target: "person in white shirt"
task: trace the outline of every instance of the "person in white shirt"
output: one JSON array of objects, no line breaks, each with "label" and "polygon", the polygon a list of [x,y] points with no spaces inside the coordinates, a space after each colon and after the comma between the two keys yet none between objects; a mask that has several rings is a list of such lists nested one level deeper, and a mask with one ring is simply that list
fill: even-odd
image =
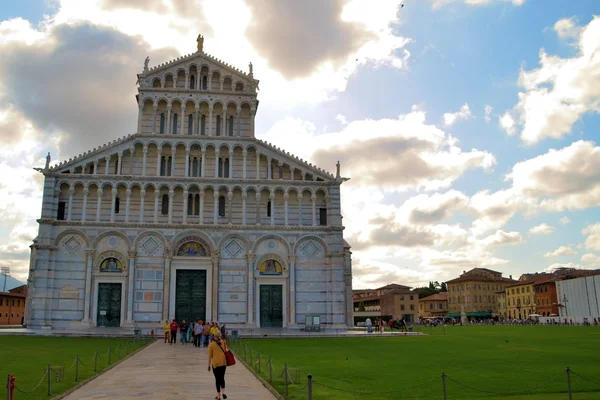
[{"label": "person in white shirt", "polygon": [[372,333],[372,322],[370,318],[367,318],[365,322],[367,329],[367,331],[368,333]]}]

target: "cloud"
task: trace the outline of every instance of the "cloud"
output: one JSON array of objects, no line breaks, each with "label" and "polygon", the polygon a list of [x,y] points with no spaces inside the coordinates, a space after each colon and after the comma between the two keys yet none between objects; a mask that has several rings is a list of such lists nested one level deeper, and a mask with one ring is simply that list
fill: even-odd
[{"label": "cloud", "polygon": [[577,253],[573,250],[571,245],[567,246],[561,246],[557,249],[551,252],[549,252],[545,253],[544,257],[549,258],[561,257],[563,256],[574,255]]},{"label": "cloud", "polygon": [[436,9],[452,3],[459,3],[467,5],[476,6],[480,6],[501,3],[511,3],[516,6],[522,5],[526,0],[433,0],[432,5],[433,8]]},{"label": "cloud", "polygon": [[565,18],[561,19],[554,24],[554,29],[559,38],[564,39],[576,39],[580,36],[582,28],[578,26],[574,17],[569,18]]},{"label": "cloud", "polygon": [[337,114],[336,116],[336,120],[340,122],[342,125],[346,125],[348,124],[348,120],[347,119],[344,115],[340,114]]},{"label": "cloud", "polygon": [[457,112],[453,113],[445,113],[443,116],[445,125],[450,126],[456,122],[460,120],[467,120],[472,118],[472,114],[470,110],[469,105],[465,103]]},{"label": "cloud", "polygon": [[[600,49],[600,17],[596,16],[587,26],[581,28],[581,32],[573,26],[573,21],[559,20],[556,30],[559,35],[565,36],[578,34],[576,46],[579,53],[570,58],[549,55],[542,49],[539,54],[540,67],[529,71],[521,69],[518,84],[525,90],[519,93],[518,103],[510,110],[519,126],[521,140],[527,144],[534,144],[547,138],[559,139],[571,133],[573,125],[583,115],[590,112],[598,112],[600,104],[600,57],[596,57]],[[511,129],[506,131],[511,134]]]},{"label": "cloud", "polygon": [[456,190],[452,190],[445,193],[436,193],[432,195],[422,194],[412,197],[405,201],[400,210],[406,210],[408,215],[407,219],[410,223],[417,224],[430,224],[443,221],[449,219],[455,211],[466,208],[468,201],[467,197],[462,193]]},{"label": "cloud", "polygon": [[484,114],[484,119],[488,124],[491,120],[491,114],[493,110],[493,107],[489,105],[485,105],[484,107],[484,111],[485,115]]},{"label": "cloud", "polygon": [[495,234],[488,236],[479,242],[485,246],[499,246],[520,244],[523,243],[523,239],[521,233],[513,231],[514,232],[506,232],[502,230],[498,230]]},{"label": "cloud", "polygon": [[516,131],[516,124],[515,120],[512,115],[508,112],[506,112],[506,113],[499,117],[499,123],[500,127],[506,131],[509,136],[515,135]]},{"label": "cloud", "polygon": [[545,223],[540,224],[529,229],[529,231],[528,231],[530,235],[547,235],[553,233],[555,230],[555,228],[550,226]]},{"label": "cloud", "polygon": [[566,216],[564,216],[560,219],[560,223],[564,225],[568,224],[572,221]]},{"label": "cloud", "polygon": [[591,250],[596,250],[600,251],[600,222],[595,224],[587,225],[582,231],[583,235],[587,236],[585,243],[585,248]]},{"label": "cloud", "polygon": [[596,265],[600,264],[600,256],[591,253],[587,253],[582,256],[580,261],[582,262],[589,263]]}]

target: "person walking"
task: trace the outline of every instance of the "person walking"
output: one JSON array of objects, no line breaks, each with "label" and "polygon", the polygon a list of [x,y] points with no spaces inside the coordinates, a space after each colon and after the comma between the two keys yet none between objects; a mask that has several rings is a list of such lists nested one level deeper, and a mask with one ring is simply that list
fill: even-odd
[{"label": "person walking", "polygon": [[164,335],[164,343],[170,342],[170,325],[168,321],[169,320],[165,320],[163,327]]},{"label": "person walking", "polygon": [[193,343],[194,333],[194,325],[196,324],[192,320],[188,328],[187,341],[189,343]]},{"label": "person walking", "polygon": [[177,331],[179,327],[175,319],[174,318],[172,322],[170,325],[170,345],[173,345],[171,344],[176,343],[176,339]]},{"label": "person walking", "polygon": [[370,318],[367,318],[365,322],[367,329],[367,333],[371,333],[372,331],[372,322]]},{"label": "person walking", "polygon": [[208,347],[209,343],[210,330],[210,326],[208,322],[205,322],[202,331],[202,343],[203,347]]},{"label": "person walking", "polygon": [[187,338],[188,324],[187,324],[185,319],[183,319],[181,324],[180,327],[180,341],[182,345],[186,344],[187,342]]},{"label": "person walking", "polygon": [[226,341],[222,339],[220,331],[217,330],[214,335],[214,339],[210,344],[208,350],[208,371],[210,372],[212,363],[213,373],[215,377],[215,381],[217,393],[216,400],[227,399],[227,395],[225,393],[225,375],[227,363],[225,353],[227,350],[227,346]]},{"label": "person walking", "polygon": [[201,320],[197,320],[199,321],[194,325],[194,347],[200,347],[201,343],[202,333],[203,328]]}]

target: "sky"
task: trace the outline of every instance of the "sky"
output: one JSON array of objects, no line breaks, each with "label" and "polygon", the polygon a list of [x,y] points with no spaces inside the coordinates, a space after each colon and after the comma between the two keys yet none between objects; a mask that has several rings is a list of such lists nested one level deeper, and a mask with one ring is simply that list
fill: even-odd
[{"label": "sky", "polygon": [[524,273],[548,271],[561,267],[600,269],[600,3],[594,0],[376,0],[145,0],[17,0],[3,2],[0,12],[0,264],[11,268],[13,277],[27,279],[30,245],[37,232],[43,177],[32,168],[44,166],[46,152],[51,152],[53,164],[136,131],[136,74],[141,72],[147,55],[152,66],[195,51],[197,34],[205,36],[204,51],[246,71],[252,61],[256,78],[261,80],[255,135],[332,172],[339,159],[343,176],[351,179],[342,186],[342,209],[345,239],[352,245],[354,288],[376,287],[394,282],[411,286],[452,279],[469,268],[486,267],[515,278]]}]

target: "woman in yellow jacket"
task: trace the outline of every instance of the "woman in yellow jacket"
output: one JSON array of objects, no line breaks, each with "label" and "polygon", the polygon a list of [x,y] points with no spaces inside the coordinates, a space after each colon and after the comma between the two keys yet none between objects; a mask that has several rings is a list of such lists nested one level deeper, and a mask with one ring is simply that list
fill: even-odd
[{"label": "woman in yellow jacket", "polygon": [[163,327],[164,333],[164,343],[166,343],[170,342],[170,325],[168,320],[165,320]]},{"label": "woman in yellow jacket", "polygon": [[221,338],[221,334],[218,330],[214,335],[214,339],[210,344],[208,350],[208,371],[211,371],[211,362],[215,379],[217,394],[216,400],[227,399],[227,395],[225,393],[225,377],[224,379],[227,363],[225,353],[227,350],[227,346],[226,341]]}]

